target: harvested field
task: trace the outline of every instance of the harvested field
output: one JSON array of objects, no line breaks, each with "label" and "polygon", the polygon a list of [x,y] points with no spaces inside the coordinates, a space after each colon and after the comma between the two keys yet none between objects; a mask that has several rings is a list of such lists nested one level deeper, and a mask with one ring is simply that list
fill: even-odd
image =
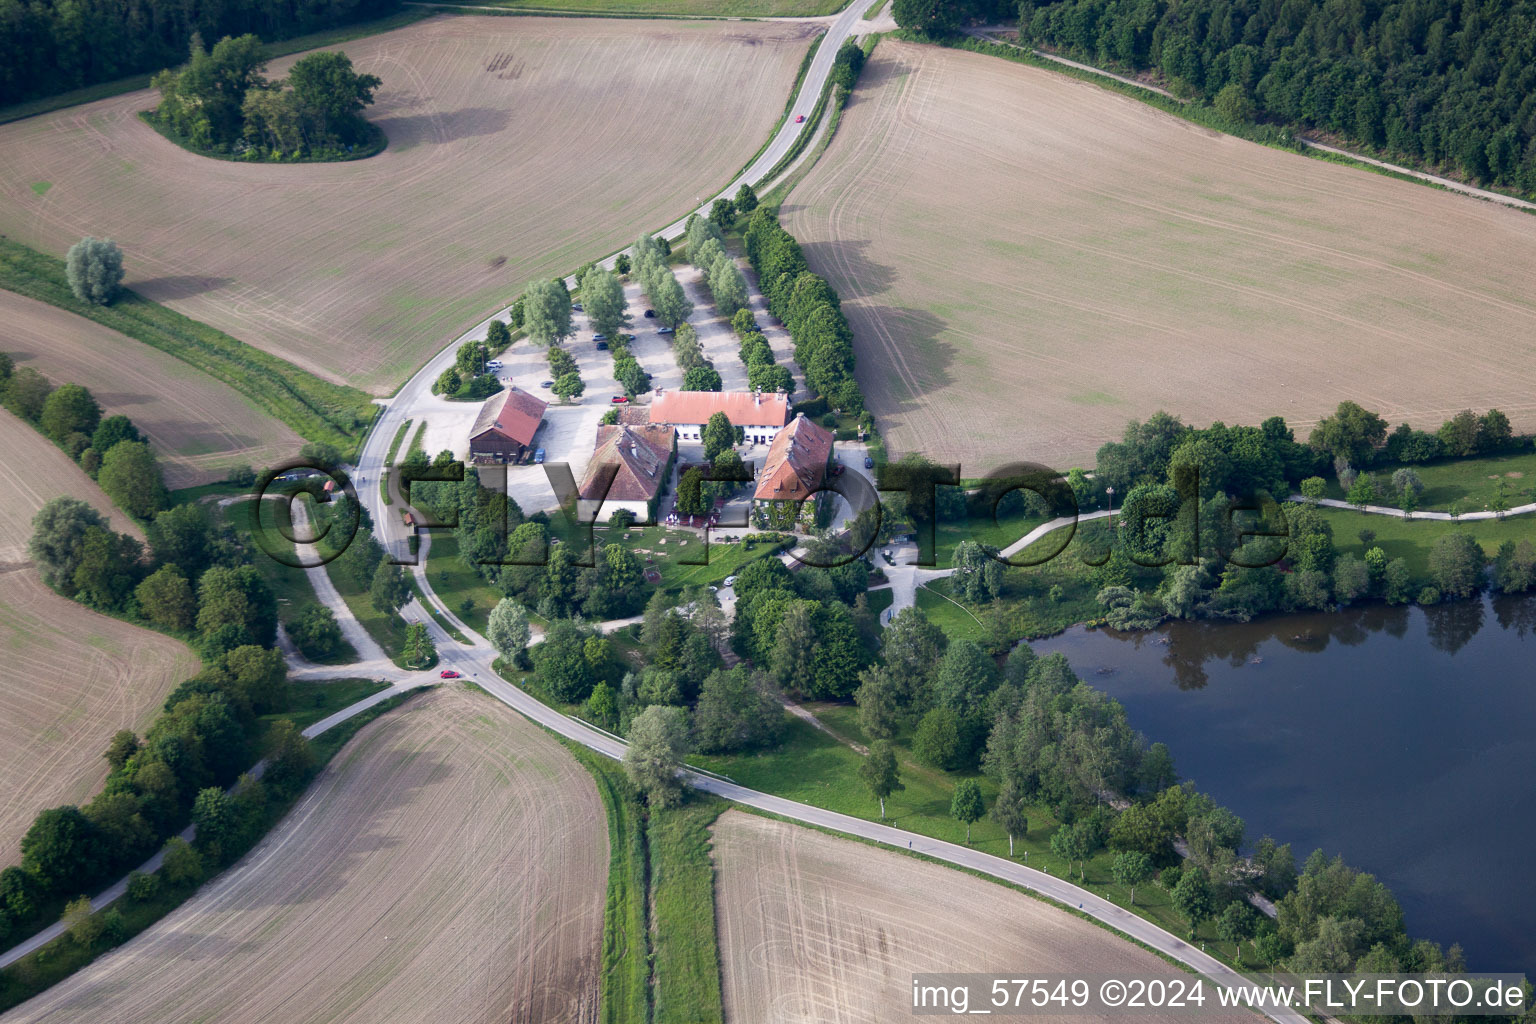
[{"label": "harvested field", "polygon": [[1281,413],[1301,434],[1344,399],[1355,399],[1396,421],[1433,429],[1460,408],[1501,407],[1520,431],[1536,428],[1536,299],[1528,285],[1536,266],[1536,218],[1508,208],[1261,146],[1199,127],[1092,84],[992,57],[887,40],[876,49],[830,148],[784,206],[784,225],[798,237],[812,266],[837,286],[855,333],[860,382],[892,448],[963,462],[967,477],[1021,458],[1066,468],[1084,463],[1128,421],[1164,408],[1191,422],[1251,423]]},{"label": "harvested field", "polygon": [[93,480],[61,451],[29,425],[6,410],[0,408],[0,566],[25,561],[32,517],[49,500],[63,494],[91,503],[108,518],[113,529],[144,540],[142,530],[115,507]]},{"label": "harvested field", "polygon": [[[145,91],[0,126],[0,232],[57,255],[84,233],[114,237],[126,251],[129,288],[324,376],[382,393],[390,390],[453,336],[507,302],[532,278],[567,272],[677,218],[703,193],[724,186],[764,142],[780,113],[817,24],[446,16],[344,45],[355,64],[385,80],[369,115],[390,137],[385,153],[352,164],[260,165],[211,160],[180,150],[135,116],[157,100]],[[274,78],[296,58],[271,64]],[[41,196],[31,185],[51,182]]]},{"label": "harvested field", "polygon": [[254,407],[237,392],[182,361],[92,321],[36,300],[0,289],[0,349],[12,355],[18,366],[32,366],[56,384],[75,383],[89,387],[107,415],[127,414],[157,450],[169,487],[185,487],[220,479],[230,466],[244,463],[259,469],[297,453],[304,440],[282,423]]},{"label": "harvested field", "polygon": [[19,862],[19,842],[38,810],[91,798],[108,770],[101,756],[115,731],[126,728],[142,731],[155,717],[168,692],[200,669],[200,660],[180,641],[95,613],[52,592],[25,560],[32,516],[46,501],[62,494],[86,500],[109,516],[113,528],[142,538],[142,533],[115,508],[95,484],[58,449],[9,412],[0,409],[0,653],[0,867]]},{"label": "harvested field", "polygon": [[[1023,976],[1107,974],[1174,977],[1180,973],[1169,964],[1107,931],[1028,896],[949,868],[779,821],[728,810],[714,825],[717,901],[726,1019],[731,1024],[882,1024],[911,1014],[911,975],[916,972],[1023,972]],[[1169,1021],[1182,1019],[1171,1013],[1137,1018]],[[1236,1014],[1213,1021],[1252,1020]],[[1060,1020],[1093,1021],[1090,1015]]]},{"label": "harvested field", "polygon": [[491,6],[515,10],[593,13],[619,13],[633,16],[651,14],[677,16],[698,15],[716,17],[802,17],[831,15],[842,9],[841,0],[477,0],[470,6]]},{"label": "harvested field", "polygon": [[594,1021],[608,849],[605,815],[590,775],[537,727],[486,697],[455,688],[425,695],[367,725],[335,758],[288,817],[245,859],[151,929],[3,1018],[8,1024],[49,1019],[109,1022],[354,1022],[411,1024]]},{"label": "harvested field", "polygon": [[98,614],[58,595],[43,584],[33,567],[11,564],[0,569],[0,650],[5,653],[0,675],[0,867],[20,862],[19,842],[40,810],[68,803],[84,803],[96,793],[108,771],[102,756],[112,736],[122,728],[142,732],[158,714],[163,700],[177,684],[199,672],[200,660],[188,647],[173,638]]}]

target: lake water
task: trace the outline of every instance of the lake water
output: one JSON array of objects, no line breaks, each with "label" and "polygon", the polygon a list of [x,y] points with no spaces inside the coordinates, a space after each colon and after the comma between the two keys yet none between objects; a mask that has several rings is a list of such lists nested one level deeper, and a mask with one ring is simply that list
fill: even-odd
[{"label": "lake water", "polygon": [[1536,627],[1536,599],[1491,598],[1424,609],[1372,607],[1338,614],[1276,617],[1252,623],[1177,623],[1149,633],[1122,634],[1078,628],[1033,646],[1041,654],[1063,652],[1081,678],[1123,702],[1133,727],[1169,745],[1181,774],[1247,820],[1249,843],[1266,833],[1292,845],[1299,865],[1315,847],[1378,876],[1402,902],[1410,935],[1463,946],[1472,969],[1536,972],[1536,646],[1526,641]]}]

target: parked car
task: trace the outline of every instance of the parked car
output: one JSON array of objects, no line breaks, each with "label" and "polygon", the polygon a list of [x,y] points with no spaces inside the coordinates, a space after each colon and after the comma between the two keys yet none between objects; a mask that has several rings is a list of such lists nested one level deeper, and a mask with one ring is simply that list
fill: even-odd
[{"label": "parked car", "polygon": [[552,388],[554,382],[551,380],[546,380],[541,382],[541,388],[548,389]]},{"label": "parked car", "polygon": [[729,587],[733,586],[737,578],[734,574],[724,579],[723,584],[725,587]]},{"label": "parked car", "polygon": [[611,404],[622,404],[627,403],[631,400],[627,396],[621,395],[614,395],[611,399]]},{"label": "parked car", "polygon": [[534,453],[534,464],[543,464],[546,456],[546,451],[542,448],[538,448]]},{"label": "parked car", "polygon": [[598,341],[596,344],[596,348],[599,350],[608,350],[609,347],[607,341]]},{"label": "parked car", "polygon": [[673,327],[660,327],[657,332],[659,335],[672,334],[676,332]]},{"label": "parked car", "polygon": [[449,669],[445,669],[440,672],[440,679],[455,679],[460,678],[460,673],[457,671]]},{"label": "parked car", "polygon": [[499,360],[491,360],[486,363],[486,368],[489,370],[498,370],[503,368],[503,362]]},{"label": "parked car", "polygon": [[802,123],[806,120],[804,115],[797,115],[795,118],[795,123]]},{"label": "parked car", "polygon": [[580,312],[584,311],[582,304],[578,302],[574,303],[573,302],[571,307],[573,311]]},{"label": "parked car", "polygon": [[654,309],[646,309],[643,314],[645,318],[655,318],[656,314]]},{"label": "parked car", "polygon": [[627,342],[632,342],[637,340],[637,336],[633,334],[621,333],[620,338]]},{"label": "parked car", "polygon": [[870,456],[866,456],[864,460],[864,465],[866,469],[870,469],[874,468],[874,459]]},{"label": "parked car", "polygon": [[713,594],[718,592],[719,588],[713,584],[708,587],[708,591]]},{"label": "parked car", "polygon": [[603,341],[607,340],[607,336],[602,333],[595,333],[593,337],[595,341]]}]

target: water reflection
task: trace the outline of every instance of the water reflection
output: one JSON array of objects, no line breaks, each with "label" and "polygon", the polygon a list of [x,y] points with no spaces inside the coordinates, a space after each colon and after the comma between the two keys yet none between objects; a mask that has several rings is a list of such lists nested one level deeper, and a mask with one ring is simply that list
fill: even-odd
[{"label": "water reflection", "polygon": [[1371,606],[1332,614],[1277,616],[1250,623],[1180,622],[1137,635],[1076,629],[1034,646],[1040,654],[1064,652],[1080,677],[1124,703],[1130,722],[1150,738],[1168,743],[1181,773],[1248,820],[1250,839],[1266,834],[1294,843],[1300,857],[1319,847],[1377,875],[1400,897],[1412,932],[1446,944],[1462,941],[1474,969],[1536,969],[1536,872],[1528,871],[1528,851],[1536,845],[1536,729],[1536,679],[1524,641],[1536,631],[1536,598],[1486,598],[1428,608]]}]

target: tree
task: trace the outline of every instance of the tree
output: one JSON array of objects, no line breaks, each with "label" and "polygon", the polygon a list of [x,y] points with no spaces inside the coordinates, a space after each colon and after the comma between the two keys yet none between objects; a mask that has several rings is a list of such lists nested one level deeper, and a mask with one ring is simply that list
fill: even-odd
[{"label": "tree", "polygon": [[980,645],[970,639],[961,639],[951,644],[941,660],[933,685],[934,697],[939,704],[952,710],[962,717],[980,716],[987,696],[997,687],[998,679],[995,663]]},{"label": "tree", "polygon": [[694,308],[672,272],[663,266],[653,282],[647,285],[647,294],[659,320],[668,326],[676,328],[691,316]]},{"label": "tree", "polygon": [[1001,596],[1003,585],[1003,566],[985,547],[972,540],[964,540],[955,546],[953,555],[954,573],[951,579],[954,592],[963,599],[977,603],[982,603]]},{"label": "tree", "polygon": [[97,430],[101,417],[101,409],[89,390],[79,385],[66,383],[55,390],[45,400],[39,418],[39,425],[47,436],[60,446],[66,446],[72,434],[90,435]]},{"label": "tree", "polygon": [[19,417],[29,422],[36,422],[40,417],[52,387],[46,378],[32,367],[24,367],[11,375],[5,383],[4,394],[4,405]]},{"label": "tree", "polygon": [[1073,861],[1080,861],[1080,880],[1085,880],[1085,859],[1089,855],[1087,835],[1080,827],[1064,824],[1051,836],[1050,847],[1053,853],[1067,862],[1068,872]]},{"label": "tree", "polygon": [[743,338],[750,334],[758,333],[758,326],[752,311],[748,308],[744,308],[737,311],[732,318],[731,323],[733,331]]},{"label": "tree", "polygon": [[557,345],[572,332],[570,295],[561,282],[553,280],[539,280],[528,284],[524,296],[524,328],[532,341],[540,345]]},{"label": "tree", "polygon": [[1214,906],[1214,898],[1207,873],[1203,868],[1192,867],[1183,872],[1171,895],[1174,908],[1189,921],[1191,938],[1201,921],[1211,916]]},{"label": "tree", "polygon": [[1006,831],[1009,837],[1009,857],[1014,856],[1014,840],[1016,836],[1026,835],[1028,830],[1027,806],[1022,788],[1016,779],[1010,777],[1004,780],[990,813],[993,820]]},{"label": "tree", "polygon": [[50,892],[61,892],[67,886],[81,887],[93,881],[102,867],[103,853],[97,828],[77,807],[68,805],[40,812],[21,841],[22,866]]},{"label": "tree", "polygon": [[743,215],[750,215],[757,207],[759,201],[756,193],[750,184],[743,182],[738,189],[733,200],[734,206],[737,212]]},{"label": "tree", "polygon": [[725,450],[734,447],[736,439],[736,430],[724,412],[716,412],[711,416],[702,429],[701,434],[706,460],[712,462]]},{"label": "tree", "polygon": [[1454,531],[1438,538],[1430,550],[1429,568],[1436,585],[1443,594],[1459,597],[1467,597],[1478,589],[1482,582],[1485,558],[1481,547],[1469,534]]},{"label": "tree", "polygon": [[614,271],[622,277],[629,275],[631,268],[631,258],[626,254],[621,253],[615,258]]},{"label": "tree", "polygon": [[494,355],[501,353],[512,344],[511,332],[506,322],[494,318],[487,328],[487,334],[484,345],[488,353]]},{"label": "tree", "polygon": [[405,638],[404,651],[408,666],[416,668],[424,667],[434,660],[436,656],[435,643],[425,622],[416,622],[408,625]]},{"label": "tree", "polygon": [[381,614],[390,615],[409,601],[411,597],[411,587],[400,566],[391,564],[381,560],[374,572],[369,588],[370,605]]},{"label": "tree", "polygon": [[81,948],[90,949],[100,938],[104,929],[103,921],[94,914],[90,898],[81,896],[66,905],[61,921],[70,939]]},{"label": "tree", "polygon": [[502,659],[510,661],[518,660],[526,649],[531,638],[531,629],[525,607],[511,598],[502,598],[492,610],[488,619],[486,635]]},{"label": "tree", "polygon": [[334,138],[343,143],[355,141],[358,136],[361,111],[373,102],[373,93],[383,82],[372,74],[358,74],[346,54],[335,51],[322,51],[302,57],[290,69],[287,84],[292,91],[294,107],[313,125],[312,132],[325,139]]},{"label": "tree", "polygon": [[860,727],[865,734],[873,739],[890,739],[895,735],[901,724],[903,713],[900,701],[901,691],[885,667],[870,667],[860,674],[861,684],[854,696],[858,709]]},{"label": "tree", "polygon": [[1362,473],[1356,479],[1348,490],[1347,498],[1351,504],[1362,510],[1377,500],[1378,496],[1374,482],[1369,474]]},{"label": "tree", "polygon": [[207,787],[198,792],[192,810],[192,821],[196,829],[195,838],[198,847],[207,852],[210,860],[216,863],[221,861],[226,851],[226,845],[235,834],[237,822],[229,796],[220,787]]},{"label": "tree", "polygon": [[343,642],[341,630],[330,608],[317,604],[310,604],[286,626],[286,631],[304,656],[313,660],[325,659],[334,654]]},{"label": "tree", "polygon": [[629,318],[626,312],[626,302],[623,289],[617,277],[612,272],[593,266],[578,282],[585,312],[596,331],[613,336],[627,325]]},{"label": "tree", "polygon": [[714,200],[709,216],[710,221],[723,227],[729,225],[734,221],[736,213],[735,205],[730,199],[722,197]]},{"label": "tree", "polygon": [[584,393],[585,387],[584,382],[577,372],[573,371],[557,377],[551,389],[556,396],[564,403],[568,403],[571,398],[581,397]]},{"label": "tree", "polygon": [[135,591],[140,613],[151,622],[163,628],[178,631],[188,630],[192,625],[196,614],[196,603],[190,583],[175,565],[165,564],[140,582]]},{"label": "tree", "polygon": [[1351,401],[1340,402],[1334,414],[1321,420],[1314,428],[1309,440],[1310,446],[1357,466],[1369,465],[1376,447],[1384,443],[1387,424],[1379,415],[1368,411]]},{"label": "tree", "polygon": [[69,249],[66,258],[66,277],[73,292],[80,301],[98,305],[109,305],[117,295],[124,276],[122,251],[111,239],[98,239],[87,235]]},{"label": "tree", "polygon": [[270,648],[275,642],[277,618],[275,598],[253,566],[243,566],[238,568],[214,567],[207,570],[199,581],[199,606],[196,629],[206,638],[219,633],[222,626],[235,629],[233,648],[247,643]]},{"label": "tree", "polygon": [[1237,899],[1228,904],[1217,920],[1217,930],[1219,938],[1233,944],[1235,953],[1241,942],[1253,937],[1258,924],[1256,912],[1245,900]]},{"label": "tree", "polygon": [[958,717],[952,709],[941,707],[929,710],[920,721],[914,736],[912,747],[913,753],[920,761],[933,767],[948,770],[957,767],[961,753]]},{"label": "tree", "polygon": [[186,886],[196,884],[202,880],[204,872],[202,859],[194,848],[179,836],[173,836],[164,844],[162,858],[163,869],[167,880],[174,886]]},{"label": "tree", "polygon": [[710,268],[708,277],[709,285],[719,315],[728,318],[749,305],[750,295],[744,276],[734,261],[728,255],[721,253]]},{"label": "tree", "polygon": [[1152,878],[1153,866],[1151,860],[1145,853],[1127,850],[1117,854],[1112,864],[1112,872],[1115,880],[1118,884],[1126,886],[1130,889],[1129,904],[1134,906],[1135,888]]},{"label": "tree", "polygon": [[1473,455],[1477,450],[1478,420],[1471,410],[1463,410],[1444,423],[1436,433],[1446,453],[1450,455],[1463,457]]},{"label": "tree", "polygon": [[112,771],[120,771],[127,762],[139,750],[139,743],[135,734],[129,730],[119,730],[113,737],[104,755]]},{"label": "tree", "polygon": [[623,762],[628,779],[652,806],[662,807],[672,806],[681,801],[682,787],[678,773],[687,750],[687,714],[685,709],[658,704],[648,707],[635,718],[630,729],[629,744],[624,753]]},{"label": "tree", "polygon": [[678,483],[676,503],[680,512],[689,515],[703,515],[707,510],[702,488],[702,472],[696,467],[691,467],[683,474]]},{"label": "tree", "polygon": [[704,680],[695,709],[693,725],[696,749],[702,752],[737,752],[763,746],[771,742],[778,731],[783,712],[766,675],[739,667],[731,669],[716,669]]},{"label": "tree", "polygon": [[290,719],[282,718],[273,723],[268,732],[269,767],[263,779],[270,785],[281,792],[292,793],[307,782],[315,767],[315,756],[309,741]]},{"label": "tree", "polygon": [[682,391],[699,391],[718,392],[723,389],[723,382],[721,376],[713,366],[706,364],[698,364],[689,368],[685,373],[681,386]]},{"label": "tree", "polygon": [[860,778],[880,804],[881,820],[885,820],[885,799],[894,792],[905,788],[899,777],[899,767],[891,742],[887,739],[880,739],[870,745],[869,752],[860,764],[858,770]]},{"label": "tree", "polygon": [[103,490],[129,515],[143,519],[165,508],[169,501],[169,496],[154,454],[147,443],[123,441],[104,454],[97,479]]},{"label": "tree", "polygon": [[953,0],[895,0],[892,10],[893,17],[900,28],[933,36],[946,35],[953,31],[959,24],[960,6]]},{"label": "tree", "polygon": [[74,574],[81,560],[87,530],[105,528],[106,520],[94,507],[78,499],[61,496],[49,500],[34,516],[32,522],[33,531],[28,546],[28,556],[38,567],[45,582],[72,595]]}]

